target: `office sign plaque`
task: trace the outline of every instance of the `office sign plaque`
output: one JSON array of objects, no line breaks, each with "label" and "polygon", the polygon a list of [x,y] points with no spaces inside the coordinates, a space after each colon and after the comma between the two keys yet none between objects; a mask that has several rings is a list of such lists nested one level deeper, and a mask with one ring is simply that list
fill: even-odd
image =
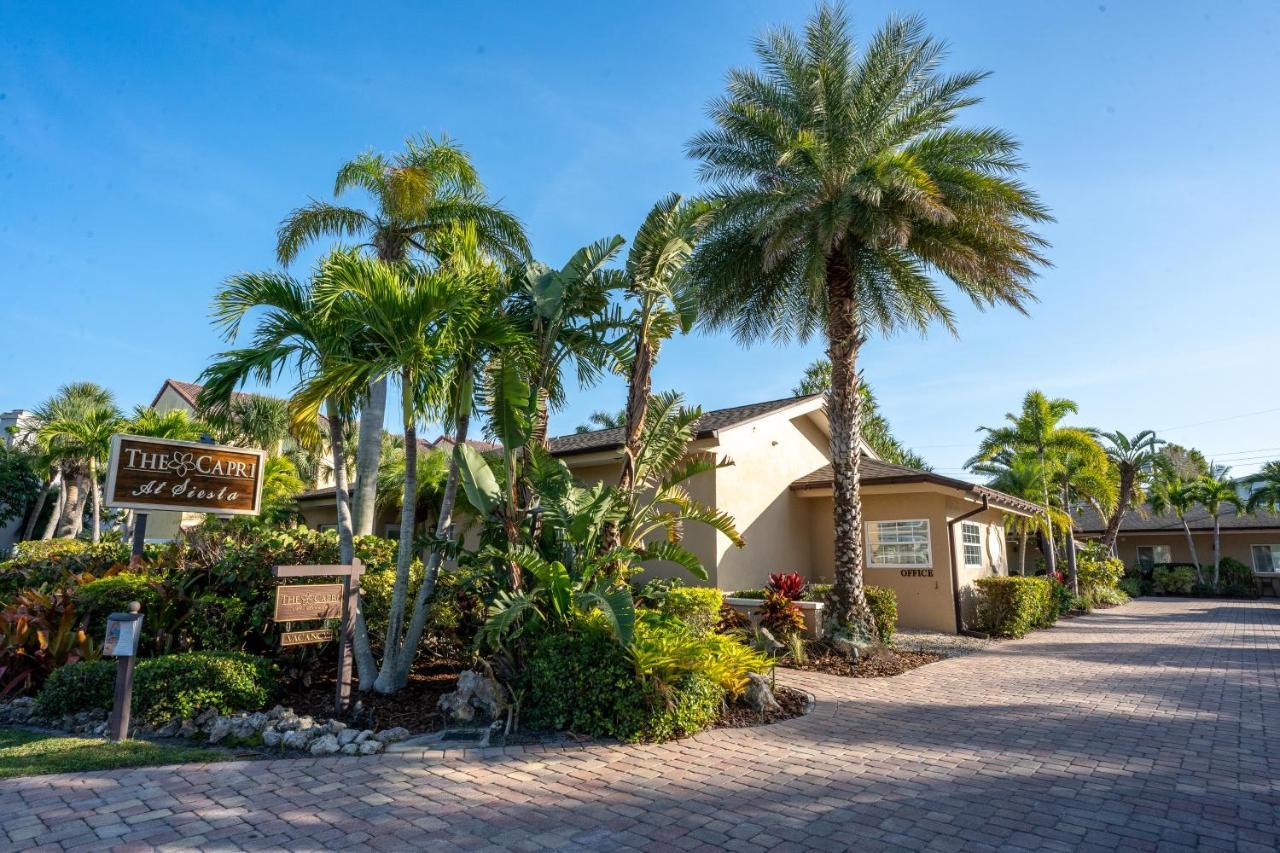
[{"label": "office sign plaque", "polygon": [[117,434],[113,435],[107,473],[106,506],[144,511],[163,510],[232,515],[257,515],[260,510],[263,465],[266,454],[259,450],[183,441]]}]

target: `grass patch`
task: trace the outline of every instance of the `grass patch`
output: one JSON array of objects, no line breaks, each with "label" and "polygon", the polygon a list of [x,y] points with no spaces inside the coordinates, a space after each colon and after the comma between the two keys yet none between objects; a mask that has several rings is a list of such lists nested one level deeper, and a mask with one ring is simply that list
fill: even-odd
[{"label": "grass patch", "polygon": [[170,746],[135,740],[114,743],[100,739],[64,736],[13,729],[0,729],[0,779],[44,774],[138,767],[193,762],[205,762],[225,760],[231,757],[227,752],[205,748]]}]

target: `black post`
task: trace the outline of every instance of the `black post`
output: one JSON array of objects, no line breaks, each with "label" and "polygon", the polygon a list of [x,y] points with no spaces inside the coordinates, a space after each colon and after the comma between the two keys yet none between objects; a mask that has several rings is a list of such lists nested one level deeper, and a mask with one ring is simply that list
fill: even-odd
[{"label": "black post", "polygon": [[143,558],[147,518],[147,514],[134,510],[135,515],[132,542],[132,549],[129,564],[130,571],[138,568]]},{"label": "black post", "polygon": [[[131,713],[131,696],[135,654],[117,657],[117,674],[113,706],[109,724],[109,735],[111,740],[117,742],[127,739]],[[128,604],[128,612],[136,617],[140,611],[140,603],[135,601]],[[135,638],[135,645],[139,639]]]},{"label": "black post", "polygon": [[339,632],[338,665],[335,703],[337,716],[341,718],[347,714],[351,706],[351,692],[352,664],[354,644],[354,620],[358,599],[360,578],[362,573],[362,562],[357,558],[353,558],[350,572],[342,577],[343,593],[344,600]]}]

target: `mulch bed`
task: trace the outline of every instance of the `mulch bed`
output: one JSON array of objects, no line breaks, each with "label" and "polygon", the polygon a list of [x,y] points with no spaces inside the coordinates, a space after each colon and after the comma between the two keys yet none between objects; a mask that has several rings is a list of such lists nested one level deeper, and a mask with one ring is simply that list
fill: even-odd
[{"label": "mulch bed", "polygon": [[785,664],[789,668],[847,677],[864,678],[895,676],[924,665],[944,659],[945,655],[929,652],[897,650],[883,645],[853,662],[830,645],[821,641],[814,641],[807,645],[808,660],[802,665],[790,660]]},{"label": "mulch bed", "polygon": [[[445,717],[436,709],[439,697],[456,689],[457,675],[465,666],[447,661],[424,661],[415,666],[404,689],[392,695],[353,691],[353,699],[363,706],[348,722],[357,722],[364,727],[382,729],[401,726],[415,733],[425,733],[439,730],[445,727]],[[336,665],[315,673],[309,686],[296,685],[281,698],[280,704],[292,708],[298,715],[310,715],[318,719],[328,719],[334,715]]]},{"label": "mulch bed", "polygon": [[788,687],[778,686],[774,692],[775,698],[782,709],[763,714],[741,703],[730,704],[714,724],[714,728],[744,728],[773,723],[801,716],[807,711],[809,699],[805,693]]}]

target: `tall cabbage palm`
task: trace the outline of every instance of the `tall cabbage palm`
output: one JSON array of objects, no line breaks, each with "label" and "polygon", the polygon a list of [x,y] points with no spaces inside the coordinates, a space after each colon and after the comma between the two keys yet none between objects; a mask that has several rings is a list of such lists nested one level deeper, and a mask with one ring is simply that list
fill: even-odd
[{"label": "tall cabbage palm", "polygon": [[860,49],[854,45],[843,10],[823,4],[800,35],[786,28],[768,33],[754,45],[762,69],[731,71],[727,94],[709,107],[715,128],[696,135],[688,145],[716,205],[691,264],[704,321],[713,328],[731,328],[739,340],[807,338],[824,331],[833,377],[827,404],[834,483],[835,562],[832,617],[843,630],[874,638],[874,623],[864,595],[858,438],[860,431],[858,354],[869,335],[913,327],[923,333],[935,321],[955,333],[954,317],[932,276],[948,279],[980,309],[1003,303],[1023,311],[1044,243],[1028,227],[1050,217],[1035,195],[1015,178],[1022,169],[1015,140],[1001,129],[956,127],[957,113],[978,101],[972,90],[984,77],[982,73],[941,74],[944,46],[927,35],[919,18],[892,18]]},{"label": "tall cabbage palm", "polygon": [[634,486],[652,386],[652,371],[662,343],[679,332],[688,333],[695,322],[697,302],[687,274],[687,264],[709,209],[707,202],[686,200],[677,194],[670,194],[656,203],[639,228],[630,249],[624,271],[626,293],[636,302],[627,326],[634,341],[628,369],[628,390],[619,488],[625,492]]},{"label": "tall cabbage palm", "polygon": [[[433,547],[406,631],[405,617],[414,544],[418,452],[417,423],[421,420],[447,418],[451,380],[456,379],[458,354],[484,324],[482,291],[474,278],[447,265],[436,268],[405,264],[391,264],[350,253],[334,253],[322,267],[317,289],[326,308],[350,331],[352,353],[329,365],[297,397],[303,408],[316,407],[327,397],[352,395],[376,381],[392,376],[399,384],[403,425],[404,471],[397,564],[383,649],[384,657],[371,686],[363,672],[360,684],[381,693],[396,692],[406,683],[425,621],[426,600],[431,594],[441,558],[441,548]],[[440,526],[447,526],[453,506],[441,505]]]},{"label": "tall cabbage palm", "polygon": [[1066,521],[1064,526],[1067,561],[1067,584],[1074,593],[1079,593],[1076,550],[1074,532],[1074,512],[1083,503],[1089,503],[1103,517],[1108,517],[1114,512],[1117,501],[1117,483],[1105,453],[1096,440],[1089,445],[1063,453],[1055,461],[1056,475],[1054,479],[1061,496],[1061,505]]},{"label": "tall cabbage palm", "polygon": [[1198,504],[1195,482],[1180,478],[1171,470],[1167,475],[1158,477],[1151,485],[1147,497],[1152,511],[1159,516],[1171,511],[1177,517],[1183,529],[1199,583],[1203,584],[1204,580],[1200,561],[1192,532],[1185,515]]},{"label": "tall cabbage palm", "polygon": [[91,541],[97,543],[101,535],[101,493],[98,482],[99,465],[105,462],[109,454],[112,436],[121,431],[125,424],[120,412],[113,404],[95,406],[73,417],[56,419],[41,425],[38,435],[42,448],[62,459],[82,464],[87,468],[92,507]]},{"label": "tall cabbage palm", "polygon": [[1117,486],[1115,508],[1108,518],[1102,541],[1103,546],[1114,554],[1116,542],[1125,513],[1134,505],[1141,502],[1144,491],[1143,486],[1154,474],[1164,458],[1159,448],[1166,443],[1151,430],[1144,430],[1131,437],[1119,431],[1098,433],[1099,438],[1116,474]]},{"label": "tall cabbage palm", "polygon": [[55,421],[69,422],[83,419],[96,410],[115,410],[114,399],[110,391],[92,382],[76,382],[61,387],[56,394],[38,406],[33,413],[32,428],[37,436],[37,443],[46,454],[59,485],[59,496],[56,511],[52,513],[41,538],[48,539],[56,535],[65,538],[74,538],[82,529],[85,504],[89,497],[87,461],[81,456],[63,451],[62,441],[50,443],[40,442],[40,431]]},{"label": "tall cabbage palm", "polygon": [[[1017,454],[1005,449],[990,460],[975,462],[969,466],[972,471],[988,476],[987,484],[997,490],[1033,502],[1041,502],[1043,481],[1041,464],[1034,455],[1023,453]],[[1026,575],[1026,559],[1029,538],[1033,534],[1043,534],[1049,542],[1050,529],[1046,523],[1046,518],[1051,519],[1051,523],[1064,528],[1070,521],[1058,508],[1050,506],[1045,514],[1033,517],[1009,515],[1005,518],[1005,526],[1019,537],[1019,575]]]},{"label": "tall cabbage palm", "polygon": [[1220,579],[1221,559],[1220,518],[1224,510],[1229,506],[1238,512],[1244,509],[1245,503],[1240,499],[1237,482],[1229,477],[1226,468],[1218,466],[1211,466],[1211,472],[1197,479],[1192,487],[1196,501],[1203,507],[1213,520],[1213,543],[1214,565],[1213,585],[1216,590]]},{"label": "tall cabbage palm", "polygon": [[1049,574],[1056,573],[1056,558],[1053,535],[1054,524],[1049,511],[1051,504],[1051,483],[1056,467],[1067,454],[1090,455],[1101,452],[1091,432],[1087,429],[1062,425],[1061,420],[1078,410],[1075,402],[1065,398],[1050,398],[1037,390],[1032,390],[1025,396],[1019,413],[1005,413],[1008,425],[997,427],[979,427],[979,431],[986,433],[975,455],[966,464],[970,466],[994,458],[1004,450],[1016,454],[1031,454],[1036,460],[1040,468],[1041,488],[1038,498],[1043,508],[1048,544],[1045,555]]},{"label": "tall cabbage palm", "polygon": [[[447,137],[437,141],[426,135],[407,140],[405,150],[390,157],[368,151],[341,166],[334,184],[335,198],[351,190],[363,191],[373,199],[372,211],[315,200],[291,212],[278,228],[277,255],[281,263],[288,265],[309,242],[332,236],[357,239],[379,259],[393,264],[405,261],[416,251],[429,261],[437,260],[441,242],[447,242],[459,225],[472,228],[483,251],[505,263],[517,263],[529,257],[529,245],[519,220],[489,200],[469,155]],[[371,534],[375,516],[376,482],[388,386],[384,377],[369,386],[360,421],[355,504],[356,534]]]}]

